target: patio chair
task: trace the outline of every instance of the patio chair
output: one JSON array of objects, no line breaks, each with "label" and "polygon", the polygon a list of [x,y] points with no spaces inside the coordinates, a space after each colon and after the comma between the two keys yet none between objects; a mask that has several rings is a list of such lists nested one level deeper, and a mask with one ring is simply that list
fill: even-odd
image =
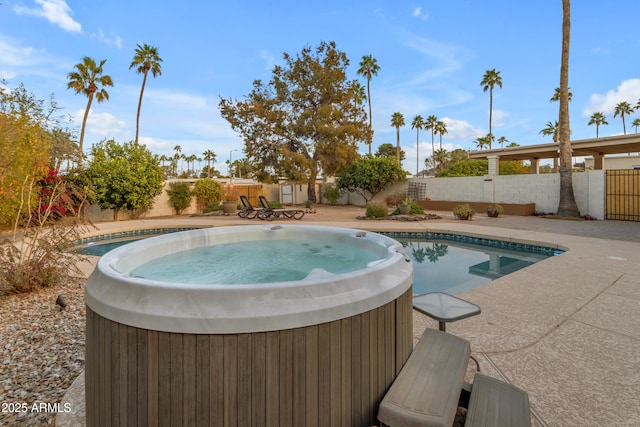
[{"label": "patio chair", "polygon": [[295,208],[291,209],[283,208],[285,209],[275,209],[271,207],[267,199],[263,196],[259,196],[259,201],[261,205],[262,209],[257,213],[257,217],[262,220],[266,220],[270,221],[276,218],[280,218],[281,216],[287,218],[292,218],[296,220],[300,220],[305,215],[304,210]]},{"label": "patio chair", "polygon": [[243,195],[240,195],[240,200],[244,208],[238,212],[238,216],[244,219],[244,218],[251,219],[255,218],[258,214],[260,210],[253,207],[250,202],[247,196]]}]

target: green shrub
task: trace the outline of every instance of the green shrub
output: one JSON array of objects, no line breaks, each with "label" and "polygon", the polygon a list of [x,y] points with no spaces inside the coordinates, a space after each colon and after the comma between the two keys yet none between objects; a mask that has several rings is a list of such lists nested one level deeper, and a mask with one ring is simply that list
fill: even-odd
[{"label": "green shrub", "polygon": [[203,213],[208,213],[212,212],[219,211],[222,209],[219,201],[215,202],[212,202],[205,206],[203,210]]},{"label": "green shrub", "polygon": [[366,207],[366,217],[375,218],[379,218],[384,217],[388,215],[388,206],[383,202],[369,202]]},{"label": "green shrub", "polygon": [[282,205],[280,201],[269,201],[269,205],[273,208],[275,209],[280,208],[282,208]]},{"label": "green shrub", "polygon": [[344,192],[343,190],[332,184],[330,184],[325,186],[322,193],[322,197],[330,204],[333,205],[337,203],[337,202],[342,196]]},{"label": "green shrub", "polygon": [[196,197],[199,209],[203,209],[206,214],[205,209],[209,209],[210,205],[219,205],[222,198],[222,186],[219,182],[209,178],[204,178],[195,182],[193,193]]},{"label": "green shrub", "polygon": [[468,204],[460,204],[462,205],[457,205],[453,210],[453,214],[457,219],[468,220],[472,219],[475,213],[475,210]]},{"label": "green shrub", "polygon": [[[424,211],[423,207],[422,207],[411,200],[411,201],[407,202],[406,204],[410,206],[410,210],[409,214],[412,215],[423,215]],[[392,213],[391,215],[399,215],[400,213],[400,207],[398,206]]]},{"label": "green shrub", "polygon": [[189,182],[173,182],[169,184],[170,189],[166,190],[169,196],[169,201],[172,206],[176,211],[176,215],[180,215],[183,210],[189,207],[191,203],[191,199],[192,195]]}]

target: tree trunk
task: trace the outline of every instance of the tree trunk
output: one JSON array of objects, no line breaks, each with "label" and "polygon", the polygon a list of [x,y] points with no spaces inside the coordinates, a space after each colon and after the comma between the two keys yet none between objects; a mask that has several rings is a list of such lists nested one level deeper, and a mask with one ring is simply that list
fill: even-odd
[{"label": "tree trunk", "polygon": [[570,132],[568,82],[569,55],[570,39],[570,0],[562,0],[563,17],[562,32],[562,49],[560,79],[560,99],[559,122],[559,131],[560,165],[559,169],[560,177],[560,199],[557,213],[559,216],[572,217],[578,217],[580,214],[575,201],[572,183],[572,154],[570,138]]},{"label": "tree trunk", "polygon": [[145,70],[143,80],[139,97],[139,101],[137,111],[136,121],[136,125],[135,144],[138,145],[139,131],[139,122],[141,107],[143,96],[144,91],[146,83],[147,76],[148,70]]},{"label": "tree trunk", "polygon": [[93,97],[93,92],[91,92],[88,98],[87,106],[84,114],[81,128],[81,132],[79,140],[78,168],[80,169],[82,168],[83,154],[83,144],[86,126],[86,124],[91,106]]}]

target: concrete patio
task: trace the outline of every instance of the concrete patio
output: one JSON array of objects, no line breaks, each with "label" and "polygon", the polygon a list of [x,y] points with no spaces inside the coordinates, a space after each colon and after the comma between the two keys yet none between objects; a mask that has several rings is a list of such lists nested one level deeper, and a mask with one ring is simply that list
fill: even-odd
[{"label": "concrete patio", "polygon": [[[525,217],[488,218],[478,215],[471,221],[455,221],[449,212],[438,212],[444,219],[415,222],[356,220],[355,216],[364,214],[364,208],[344,207],[327,207],[319,205],[317,214],[308,214],[298,223],[331,225],[375,231],[436,231],[492,237],[520,242],[529,242],[566,249],[564,253],[459,295],[480,306],[483,314],[447,325],[447,331],[468,339],[484,373],[514,384],[530,393],[533,426],[634,426],[640,424],[640,407],[637,403],[640,384],[640,223],[609,221],[578,221]],[[255,223],[259,220],[243,220],[237,217],[177,217],[99,224],[97,234],[140,228],[194,226],[223,226]],[[82,374],[67,392],[64,402],[72,402],[73,413],[57,415],[56,426],[84,425],[84,388]],[[414,311],[414,339],[418,340],[425,328],[438,328],[437,322]],[[93,265],[85,265],[83,270],[89,274]],[[277,220],[282,224],[294,220]]]}]

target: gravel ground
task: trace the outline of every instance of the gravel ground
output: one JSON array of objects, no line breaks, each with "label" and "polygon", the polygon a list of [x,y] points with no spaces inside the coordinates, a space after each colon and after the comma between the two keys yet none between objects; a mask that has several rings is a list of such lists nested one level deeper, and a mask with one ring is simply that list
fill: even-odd
[{"label": "gravel ground", "polygon": [[[28,294],[13,295],[0,298],[0,426],[54,426],[56,411],[69,411],[70,403],[61,402],[67,389],[84,368],[85,320],[84,279],[72,279],[64,285]],[[54,303],[59,294],[63,295],[68,305],[64,310]]]}]

